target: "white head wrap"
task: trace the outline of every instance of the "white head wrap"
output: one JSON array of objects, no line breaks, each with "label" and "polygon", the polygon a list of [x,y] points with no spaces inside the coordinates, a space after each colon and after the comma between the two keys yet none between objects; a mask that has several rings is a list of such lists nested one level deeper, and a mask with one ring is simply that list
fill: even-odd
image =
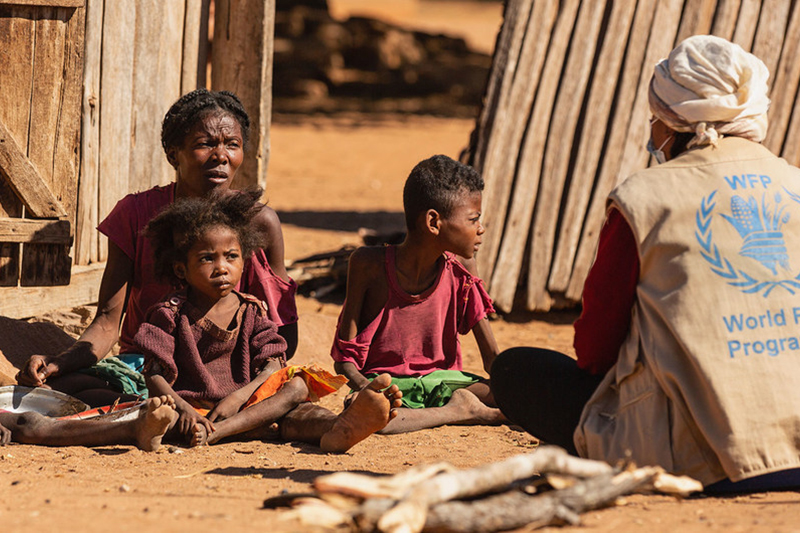
[{"label": "white head wrap", "polygon": [[770,101],[767,95],[769,72],[763,62],[737,45],[719,37],[707,35],[698,35],[685,39],[666,58],[657,64],[650,85],[649,100],[652,113],[673,130],[680,132],[696,132],[688,147],[715,144],[722,134],[743,137],[760,143],[765,137],[767,129],[767,113]]}]

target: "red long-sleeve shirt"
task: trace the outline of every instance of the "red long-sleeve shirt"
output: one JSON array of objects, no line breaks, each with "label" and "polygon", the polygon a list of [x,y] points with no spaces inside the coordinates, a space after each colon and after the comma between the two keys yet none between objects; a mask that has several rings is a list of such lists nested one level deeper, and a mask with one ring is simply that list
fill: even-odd
[{"label": "red long-sleeve shirt", "polygon": [[636,288],[639,276],[639,258],[635,238],[629,225],[618,210],[612,209],[609,213],[600,235],[597,256],[585,282],[582,300],[583,306],[582,313],[574,325],[575,335],[573,345],[576,351],[578,366],[594,374],[604,374],[615,364],[621,346],[628,334],[631,322],[632,307],[636,297]]}]

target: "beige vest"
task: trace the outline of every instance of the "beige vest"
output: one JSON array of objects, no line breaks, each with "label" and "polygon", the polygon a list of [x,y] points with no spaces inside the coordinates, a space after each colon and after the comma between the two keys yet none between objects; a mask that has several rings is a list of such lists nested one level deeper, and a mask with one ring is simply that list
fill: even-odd
[{"label": "beige vest", "polygon": [[800,186],[800,172],[756,143],[733,137],[721,139],[719,148],[707,147],[691,151],[667,163],[635,174],[610,193],[609,206],[620,211],[633,230],[639,251],[640,275],[629,336],[621,348],[617,361],[586,406],[574,437],[581,456],[613,462],[626,457],[627,451],[638,465],[658,464],[675,473],[689,475],[708,485],[727,477],[735,481],[758,475],[800,466]]}]

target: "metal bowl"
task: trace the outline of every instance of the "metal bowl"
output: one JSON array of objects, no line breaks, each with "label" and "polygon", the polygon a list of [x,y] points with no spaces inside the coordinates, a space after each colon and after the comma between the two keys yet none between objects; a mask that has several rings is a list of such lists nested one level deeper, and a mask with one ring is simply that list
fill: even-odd
[{"label": "metal bowl", "polygon": [[17,413],[26,412],[34,412],[51,417],[59,417],[72,415],[91,409],[88,405],[81,401],[64,393],[50,389],[28,387],[16,385],[0,387],[0,410]]}]

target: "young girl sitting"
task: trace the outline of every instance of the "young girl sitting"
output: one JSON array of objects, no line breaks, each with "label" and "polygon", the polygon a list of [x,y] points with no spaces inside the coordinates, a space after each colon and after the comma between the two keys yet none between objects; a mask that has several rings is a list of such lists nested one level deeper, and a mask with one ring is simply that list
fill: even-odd
[{"label": "young girl sitting", "polygon": [[293,366],[286,368],[286,342],[278,333],[276,324],[268,319],[266,304],[252,296],[234,291],[242,273],[244,258],[265,243],[259,242],[263,233],[247,230],[260,207],[257,201],[262,192],[258,191],[214,193],[206,199],[193,198],[177,201],[150,221],[144,230],[153,247],[156,273],[184,287],[151,308],[134,341],[145,357],[145,376],[151,396],[168,395],[174,398],[179,416],[167,436],[181,435],[192,445],[217,442],[223,438],[267,427],[307,399],[314,400],[339,388],[344,380],[319,369]]}]

